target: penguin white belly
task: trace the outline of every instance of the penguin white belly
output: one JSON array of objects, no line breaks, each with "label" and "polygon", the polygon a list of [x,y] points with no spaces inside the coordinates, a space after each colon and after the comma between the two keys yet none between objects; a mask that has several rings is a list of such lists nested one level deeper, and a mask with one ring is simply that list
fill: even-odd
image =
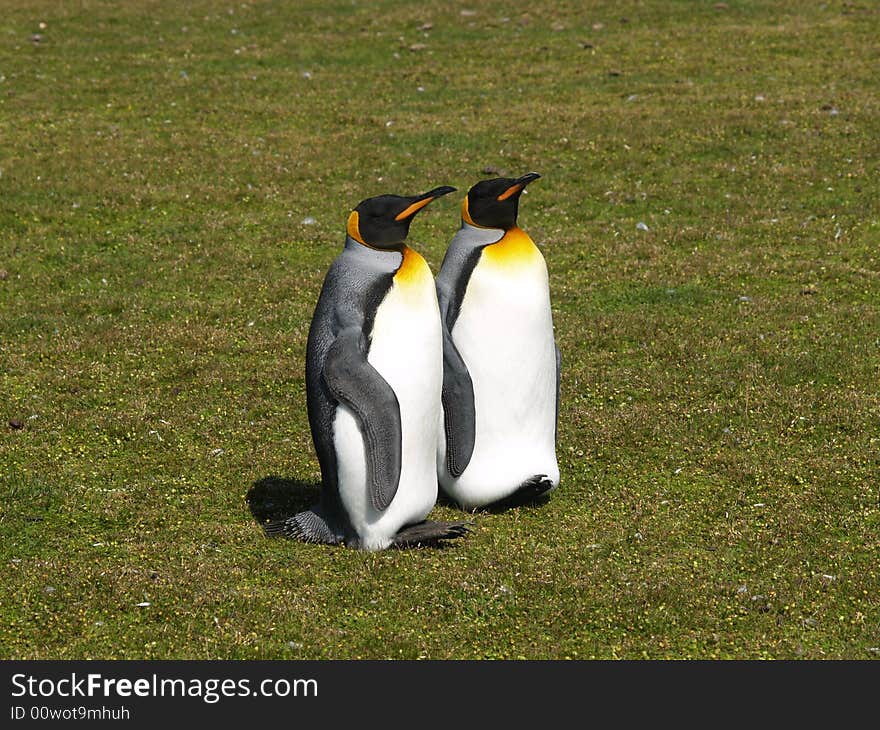
[{"label": "penguin white belly", "polygon": [[402,467],[397,493],[387,509],[380,512],[371,505],[367,491],[364,442],[356,417],[348,407],[340,405],[337,409],[334,425],[334,444],[337,455],[337,474],[339,494],[353,528],[359,535],[361,548],[371,550],[385,549],[402,526],[423,520],[435,505],[438,489],[435,454],[440,423],[442,380],[442,339],[439,309],[430,271],[426,276],[394,283],[376,312],[368,361],[392,387],[399,402],[402,434]]},{"label": "penguin white belly", "polygon": [[536,248],[536,255],[517,266],[503,266],[481,261],[473,271],[451,336],[468,369],[472,380],[476,418],[474,450],[468,466],[457,480],[441,469],[444,489],[465,507],[483,506],[508,496],[526,480],[540,474],[547,475],[555,488],[560,480],[555,451],[556,389],[556,358],[546,265]]}]

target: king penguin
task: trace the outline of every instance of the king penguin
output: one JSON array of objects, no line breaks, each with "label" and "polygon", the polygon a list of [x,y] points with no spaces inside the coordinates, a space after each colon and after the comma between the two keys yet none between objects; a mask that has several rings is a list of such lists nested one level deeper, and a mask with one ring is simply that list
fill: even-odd
[{"label": "king penguin", "polygon": [[517,226],[519,198],[527,185],[541,176],[530,172],[517,179],[499,178],[478,182],[469,191],[462,204],[461,227],[451,241],[436,281],[444,338],[443,424],[438,442],[437,465],[441,489],[462,507],[469,509],[531,501],[552,490],[559,484],[559,470],[555,452],[559,394],[560,356],[554,337],[547,267],[543,256],[530,237]]},{"label": "king penguin", "polygon": [[404,244],[413,216],[432,201],[455,190],[445,185],[418,196],[381,195],[361,201],[349,216],[344,247],[327,272],[310,327],[307,344],[306,377],[308,417],[322,475],[321,499],[317,506],[266,527],[267,534],[281,534],[308,542],[348,545],[366,550],[435,543],[464,535],[468,524],[424,521],[437,500],[438,486],[435,457],[440,420],[442,377],[442,330],[433,276],[424,258]]}]

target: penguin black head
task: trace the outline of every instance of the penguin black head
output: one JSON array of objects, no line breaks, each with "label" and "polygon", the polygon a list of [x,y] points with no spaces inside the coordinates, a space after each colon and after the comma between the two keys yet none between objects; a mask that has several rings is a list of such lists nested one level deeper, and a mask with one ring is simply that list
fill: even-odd
[{"label": "penguin black head", "polygon": [[421,195],[411,196],[384,195],[365,199],[358,204],[348,219],[347,230],[349,236],[360,243],[373,248],[384,249],[393,248],[403,243],[407,237],[410,224],[416,213],[437,198],[455,191],[454,187],[442,186]]},{"label": "penguin black head", "polygon": [[531,172],[517,179],[507,178],[498,178],[482,181],[471,187],[462,205],[462,217],[465,222],[475,226],[508,230],[516,225],[520,195],[528,184],[541,177],[538,173]]}]

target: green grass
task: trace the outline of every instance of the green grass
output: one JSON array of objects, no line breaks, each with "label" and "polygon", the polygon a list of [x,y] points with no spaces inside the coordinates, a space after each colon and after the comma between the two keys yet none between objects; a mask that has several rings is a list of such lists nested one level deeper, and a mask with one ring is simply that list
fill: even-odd
[{"label": "green grass", "polygon": [[[871,2],[611,2],[414,3],[12,2],[0,2],[0,277],[0,655],[4,658],[880,658],[880,102],[876,91],[880,10]],[[362,198],[385,192],[412,194],[444,183],[467,189],[488,166],[513,175],[536,169],[545,176],[523,200],[520,221],[546,253],[564,370],[559,446],[562,486],[546,506],[475,516],[475,533],[451,550],[366,553],[266,540],[244,500],[252,486],[273,475],[289,480],[292,501],[308,502],[319,476],[305,412],[304,361],[307,328],[324,273],[342,243],[347,212]],[[417,218],[410,238],[436,271],[457,220],[456,202],[447,199]],[[459,513],[441,505],[434,517],[453,520]]]}]

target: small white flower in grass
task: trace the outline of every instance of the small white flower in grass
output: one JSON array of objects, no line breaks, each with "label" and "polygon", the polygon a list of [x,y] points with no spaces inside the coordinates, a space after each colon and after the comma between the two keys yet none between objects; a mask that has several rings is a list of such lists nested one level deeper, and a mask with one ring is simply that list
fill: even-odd
[{"label": "small white flower in grass", "polygon": [[308,217],[303,218],[301,222],[302,225],[313,225],[317,222],[315,218],[310,216],[306,216]]}]

